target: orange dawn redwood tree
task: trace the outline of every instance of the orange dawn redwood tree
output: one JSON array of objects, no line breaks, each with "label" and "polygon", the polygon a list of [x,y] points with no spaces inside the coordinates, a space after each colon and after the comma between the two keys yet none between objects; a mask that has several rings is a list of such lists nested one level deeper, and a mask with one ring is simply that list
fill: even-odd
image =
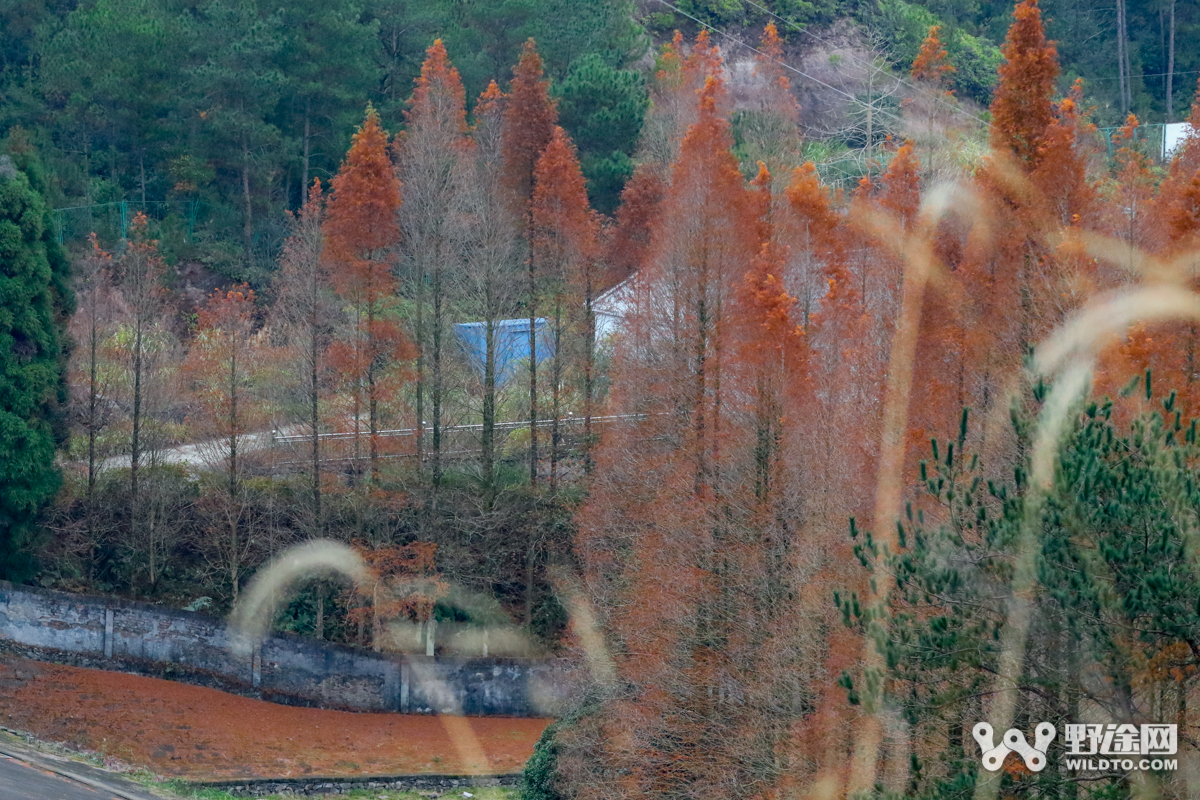
[{"label": "orange dawn redwood tree", "polygon": [[644,163],[638,165],[622,191],[620,204],[616,213],[615,224],[606,240],[604,264],[605,268],[602,284],[604,288],[611,288],[626,280],[644,267],[650,251],[651,234],[665,189],[665,181],[652,165]]},{"label": "orange dawn redwood tree", "polygon": [[[111,360],[112,339],[116,329],[115,294],[112,280],[113,258],[101,248],[96,233],[91,233],[88,242],[91,249],[73,265],[77,303],[76,313],[72,316],[68,331],[77,344],[70,356],[70,381],[75,393],[73,405],[78,409],[86,435],[86,531],[91,541],[96,541],[96,491],[101,461],[98,437],[112,420],[103,398],[111,392],[113,378],[103,362]],[[88,559],[88,570],[92,569],[92,559]]]},{"label": "orange dawn redwood tree", "polygon": [[549,81],[543,76],[543,64],[533,39],[528,39],[523,46],[519,60],[513,71],[513,77],[504,107],[504,152],[505,178],[523,214],[528,214],[527,205],[532,196],[536,163],[542,152],[549,143],[558,120],[556,105],[549,93]]},{"label": "orange dawn redwood tree", "polygon": [[286,340],[284,357],[290,366],[291,381],[302,390],[306,400],[301,418],[307,426],[310,439],[310,476],[311,503],[308,535],[312,538],[321,537],[323,530],[321,455],[320,434],[323,422],[321,403],[328,393],[332,369],[328,351],[339,316],[329,264],[323,257],[325,196],[321,182],[317,178],[308,192],[304,206],[292,220],[291,234],[285,242],[275,280],[276,302],[272,310],[271,324],[276,335]]},{"label": "orange dawn redwood tree", "polygon": [[[1003,389],[1021,369],[1026,352],[1068,315],[1078,301],[1072,289],[1076,265],[1056,251],[1054,238],[1087,215],[1090,195],[1081,161],[1078,97],[1070,97],[1056,106],[1053,100],[1058,67],[1054,44],[1046,40],[1038,0],[1024,0],[1017,7],[1003,50],[1005,58],[992,107],[991,136],[993,151],[974,179],[991,230],[986,237],[978,230],[965,240],[960,263],[947,265],[956,270],[962,285],[961,335],[955,337],[965,346],[962,399],[985,419],[1003,395]],[[954,417],[946,419],[944,435],[952,434]]]},{"label": "orange dawn redwood tree", "polygon": [[592,311],[596,280],[598,220],[588,203],[586,184],[573,143],[561,127],[555,126],[551,139],[537,162],[531,207],[532,245],[531,259],[551,308],[554,355],[551,366],[551,441],[550,490],[556,492],[560,451],[561,394],[567,357],[566,326],[580,300],[584,305],[583,357],[585,377],[585,439],[590,447],[592,372],[595,321]]},{"label": "orange dawn redwood tree", "polygon": [[365,118],[333,183],[324,225],[325,251],[337,293],[353,308],[353,329],[349,340],[334,342],[332,360],[340,367],[353,396],[353,419],[356,459],[360,457],[359,436],[363,399],[367,405],[371,478],[375,480],[378,474],[378,440],[381,406],[395,396],[394,382],[396,364],[410,355],[411,346],[390,311],[398,287],[393,271],[400,234],[396,213],[401,204],[401,187],[388,155],[388,142],[374,107],[368,106]]},{"label": "orange dawn redwood tree", "polygon": [[629,795],[729,797],[764,780],[774,780],[791,738],[789,712],[803,692],[786,597],[795,519],[794,484],[783,484],[792,442],[784,388],[804,374],[803,337],[792,314],[796,303],[782,284],[787,249],[773,239],[770,181],[765,169],[748,191],[731,148],[729,124],[717,106],[724,87],[710,76],[701,94],[698,117],[682,140],[652,237],[651,257],[638,279],[631,329],[618,345],[614,411],[645,414],[643,421],[610,431],[599,448],[592,492],[580,518],[578,545],[590,591],[613,638],[619,672],[629,689],[605,704],[600,714],[569,733],[565,769],[610,770]]},{"label": "orange dawn redwood tree", "polygon": [[1029,167],[1036,167],[1042,158],[1041,147],[1054,118],[1051,100],[1059,70],[1055,45],[1046,39],[1038,0],[1022,0],[1014,11],[1014,20],[1002,49],[1004,60],[999,69],[999,79],[992,104],[991,145],[997,151],[1010,152],[1021,162]]},{"label": "orange dawn redwood tree", "polygon": [[[1131,261],[1137,248],[1168,259],[1182,257],[1200,247],[1200,136],[1193,134],[1181,143],[1154,197],[1147,198],[1153,179],[1141,156],[1130,146],[1118,150],[1118,162],[1125,164],[1118,181],[1117,205],[1111,210],[1112,228],[1116,236],[1127,241]],[[1157,392],[1176,391],[1180,402],[1176,406],[1186,415],[1195,414],[1200,407],[1200,385],[1196,339],[1200,331],[1193,322],[1170,322],[1140,327],[1130,332],[1119,353],[1106,358],[1104,387],[1113,392],[1126,384],[1131,377],[1149,374]],[[1200,125],[1200,91],[1200,86],[1189,120],[1193,126]],[[1122,136],[1131,140],[1138,121],[1131,115]],[[1197,287],[1197,275],[1194,267],[1187,278],[1194,291]]]},{"label": "orange dawn redwood tree", "polygon": [[948,55],[939,37],[941,26],[933,25],[929,30],[910,68],[910,75],[914,80],[930,82],[938,86],[955,72],[956,68],[947,61]]},{"label": "orange dawn redwood tree", "polygon": [[753,417],[754,439],[754,498],[764,509],[776,505],[783,487],[785,424],[798,418],[788,400],[806,395],[808,356],[806,336],[796,317],[798,301],[784,286],[789,251],[775,233],[772,178],[764,163],[759,162],[759,173],[752,183],[752,196],[755,201],[760,249],[741,282],[736,288],[734,322],[737,327],[737,357],[734,367],[744,373],[738,381],[749,394]]},{"label": "orange dawn redwood tree", "polygon": [[683,140],[664,203],[663,215],[655,232],[656,261],[650,283],[659,280],[673,286],[672,314],[662,322],[669,324],[669,335],[677,343],[674,368],[663,388],[675,407],[689,416],[689,441],[695,463],[695,494],[701,499],[720,491],[719,458],[723,401],[721,381],[730,291],[758,250],[752,206],[731,148],[733,144],[728,124],[716,107],[726,91],[721,81],[710,76],[702,90],[699,117]]},{"label": "orange dawn redwood tree", "polygon": [[[406,127],[394,142],[399,180],[403,183],[407,202],[401,206],[399,217],[404,242],[403,263],[415,301],[417,449],[419,458],[425,458],[424,424],[427,410],[431,426],[430,437],[431,483],[435,498],[442,479],[442,431],[446,391],[444,362],[448,331],[446,316],[450,299],[448,289],[454,268],[461,263],[460,244],[453,228],[464,161],[471,146],[467,131],[464,87],[457,70],[451,64],[441,39],[430,46],[405,113]],[[429,409],[424,405],[428,393]]]},{"label": "orange dawn redwood tree", "polygon": [[[555,104],[549,94],[549,81],[543,78],[542,62],[532,38],[524,44],[518,64],[514,68],[510,90],[505,99],[503,137],[505,182],[511,192],[515,215],[524,221],[527,243],[532,247],[532,232],[529,207],[534,185],[534,173],[539,156],[551,140],[558,118]],[[527,306],[529,323],[530,381],[529,410],[530,439],[529,462],[531,484],[536,486],[538,479],[538,433],[537,334],[536,325],[539,297],[536,265],[529,256],[527,274]]]},{"label": "orange dawn redwood tree", "polygon": [[491,506],[496,496],[496,430],[499,382],[497,350],[500,346],[500,322],[515,315],[525,288],[526,265],[521,263],[521,218],[513,209],[503,179],[504,96],[493,80],[478,99],[474,111],[474,124],[470,133],[472,145],[459,194],[463,206],[460,218],[464,274],[470,289],[465,299],[470,313],[484,325],[480,454],[480,465],[487,505]]}]

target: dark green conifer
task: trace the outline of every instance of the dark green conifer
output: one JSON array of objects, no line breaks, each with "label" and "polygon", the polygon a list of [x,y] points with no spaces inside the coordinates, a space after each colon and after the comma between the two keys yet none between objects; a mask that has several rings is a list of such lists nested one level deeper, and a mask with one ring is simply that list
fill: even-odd
[{"label": "dark green conifer", "polygon": [[59,489],[60,475],[55,462],[55,449],[64,437],[61,409],[65,398],[64,322],[73,304],[68,284],[69,264],[50,229],[41,172],[30,153],[17,152],[15,157],[0,154],[0,576],[17,580],[28,576],[32,567],[32,545],[38,536],[37,515]]}]

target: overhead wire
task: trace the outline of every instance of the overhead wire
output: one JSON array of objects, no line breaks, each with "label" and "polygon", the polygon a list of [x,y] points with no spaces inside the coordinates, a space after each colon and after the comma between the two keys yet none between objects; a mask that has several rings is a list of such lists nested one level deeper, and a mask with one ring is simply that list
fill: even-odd
[{"label": "overhead wire", "polygon": [[[780,21],[794,30],[833,47],[833,43],[819,36],[808,29],[791,20],[784,18],[753,0],[744,0],[747,4],[752,6],[776,20]],[[959,106],[949,103],[942,98],[928,94],[921,87],[898,76],[892,75],[895,80],[951,108],[957,113],[963,114],[983,124],[987,124],[986,120]],[[1200,74],[1200,70],[1195,71],[1185,71],[1150,73],[1128,76],[1128,79],[1191,75]],[[847,53],[848,58],[862,65],[871,67],[878,71],[882,71],[878,66],[862,60],[851,53]],[[1088,78],[1084,81],[1089,84],[1094,83],[1120,80],[1116,77]]]},{"label": "overhead wire", "polygon": [[[949,108],[956,113],[966,116],[982,124],[987,124],[986,120],[970,112],[958,105],[949,102],[944,98],[929,92],[916,84],[906,80],[900,76],[884,72],[878,65],[860,59],[852,53],[846,53],[849,59],[884,74],[916,92],[936,101]],[[743,0],[748,4],[758,9],[769,16],[796,31],[808,36],[817,41],[832,47],[833,43],[819,36],[808,29],[796,23],[781,16],[752,0]]]},{"label": "overhead wire", "polygon": [[737,37],[706,22],[686,12],[667,0],[656,0],[661,4],[671,9],[675,12],[720,35],[733,41],[761,57],[847,98],[854,103],[898,122],[903,122],[902,118],[882,108],[869,105],[853,95],[805,72],[794,66],[774,57],[743,41]]},{"label": "overhead wire", "polygon": [[[1127,76],[1128,79],[1137,78],[1164,77],[1169,75],[1176,76],[1200,74],[1200,71],[1177,71],[1172,73],[1167,72],[1157,73],[1145,73],[1137,75]],[[1119,80],[1119,77],[1108,77],[1106,78],[1091,78],[1085,80],[1088,82],[1095,82]]]}]

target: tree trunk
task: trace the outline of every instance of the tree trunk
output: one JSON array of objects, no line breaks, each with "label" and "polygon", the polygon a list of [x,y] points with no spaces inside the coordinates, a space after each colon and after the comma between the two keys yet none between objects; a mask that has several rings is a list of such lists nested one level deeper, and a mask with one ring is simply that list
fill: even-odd
[{"label": "tree trunk", "polygon": [[419,268],[415,277],[417,281],[416,300],[416,315],[415,328],[417,352],[415,389],[416,395],[416,442],[418,466],[423,469],[425,452],[424,427],[425,365],[425,326],[423,305],[424,295],[424,273]]},{"label": "tree trunk", "polygon": [[769,500],[772,456],[771,429],[767,383],[760,375],[758,382],[758,405],[756,417],[755,478],[755,498],[764,505]]},{"label": "tree trunk", "polygon": [[242,183],[244,206],[244,230],[243,230],[245,254],[247,262],[251,261],[253,245],[253,234],[252,207],[250,187],[250,151],[247,137],[243,135],[242,144],[243,154],[242,173]]},{"label": "tree trunk", "polygon": [[373,588],[372,615],[372,648],[375,652],[379,652],[381,648],[381,644],[380,617],[378,608],[379,604],[378,595],[378,581]]},{"label": "tree trunk", "polygon": [[316,617],[314,627],[314,635],[316,639],[321,640],[324,638],[324,622],[325,600],[325,588],[323,584],[317,586],[317,598]]},{"label": "tree trunk", "polygon": [[238,441],[238,418],[237,355],[235,342],[230,362],[229,376],[230,380],[229,455],[229,474],[228,487],[231,503],[235,501],[238,487],[237,471]]},{"label": "tree trunk", "polygon": [[693,428],[695,437],[696,459],[694,493],[700,499],[706,494],[708,474],[706,416],[705,411],[708,312],[706,302],[707,278],[703,267],[699,282],[699,297],[697,305],[697,333],[695,347],[695,358]]},{"label": "tree trunk", "polygon": [[306,100],[305,108],[303,141],[301,203],[302,207],[307,204],[308,200],[310,163],[311,123],[310,102]]},{"label": "tree trunk", "polygon": [[533,598],[534,590],[535,554],[536,546],[534,529],[531,525],[528,537],[525,565],[524,617],[523,622],[527,633],[531,633],[532,629]]},{"label": "tree trunk", "polygon": [[440,248],[435,248],[435,260],[432,287],[432,314],[431,327],[432,361],[430,394],[432,418],[432,464],[431,485],[433,497],[433,510],[436,510],[437,494],[442,475],[442,411],[443,389],[442,350],[443,307],[442,274]]},{"label": "tree trunk", "polygon": [[376,349],[374,324],[375,316],[374,302],[370,301],[367,308],[368,318],[367,352],[368,360],[367,365],[369,433],[370,478],[373,484],[377,485],[378,479],[378,401],[375,376],[375,361]]},{"label": "tree trunk", "polygon": [[239,493],[237,464],[238,452],[238,373],[237,344],[235,339],[231,344],[231,353],[229,369],[229,398],[230,402],[229,427],[229,444],[228,507],[230,534],[231,570],[232,596],[235,604],[238,596],[241,554],[240,545],[238,498]]},{"label": "tree trunk", "polygon": [[595,317],[593,303],[592,267],[589,263],[585,276],[585,332],[584,381],[584,475],[590,477],[593,470],[593,434],[592,429],[594,382],[594,353],[596,342]]},{"label": "tree trunk", "polygon": [[239,593],[240,573],[240,551],[237,521],[233,515],[231,508],[230,527],[230,569],[232,602],[236,605]]},{"label": "tree trunk", "polygon": [[133,369],[134,391],[132,417],[131,458],[130,480],[132,515],[132,524],[136,529],[139,510],[139,472],[141,449],[142,363],[142,322],[140,309],[135,323]]},{"label": "tree trunk", "polygon": [[[353,384],[353,414],[354,424],[353,447],[353,465],[350,471],[350,482],[353,486],[358,480],[361,470],[361,421],[362,399],[362,375],[356,375]],[[356,308],[355,312],[358,329],[355,334],[355,344],[356,350],[364,346],[363,338],[361,334],[361,310]],[[361,515],[359,515],[359,533],[361,536]],[[355,352],[356,357],[361,358],[361,352]]]},{"label": "tree trunk", "polygon": [[[710,490],[714,498],[718,497],[721,489],[721,455],[720,450],[723,395],[722,397],[722,342],[719,328],[715,328],[711,337],[713,354],[710,371],[712,378],[711,382],[714,395],[713,411],[711,425],[711,455],[709,471],[709,480]],[[722,299],[718,290],[715,306],[714,320],[718,322],[722,319]]]},{"label": "tree trunk", "polygon": [[531,256],[529,261],[528,274],[529,309],[529,338],[530,410],[529,414],[530,426],[530,446],[529,450],[531,487],[537,487],[538,450],[537,421],[538,417],[537,394],[537,344],[536,321],[536,270]]},{"label": "tree trunk", "polygon": [[561,305],[560,298],[556,293],[554,311],[554,352],[552,370],[552,408],[550,490],[552,495],[556,494],[557,488],[557,470],[559,458],[560,436],[560,421],[561,409],[560,405],[561,361],[562,332],[561,327]]},{"label": "tree trunk", "polygon": [[94,542],[94,499],[96,479],[96,442],[98,427],[98,334],[96,317],[95,286],[92,287],[91,316],[89,338],[89,383],[87,420],[88,438],[87,513],[87,528],[89,542]]},{"label": "tree trunk", "polygon": [[[320,471],[319,406],[319,348],[315,315],[309,319],[310,331],[310,389],[309,393],[312,454],[312,486],[313,520],[311,534],[313,538],[320,537],[323,528],[322,521]],[[316,299],[314,291],[313,308],[316,309]]]},{"label": "tree trunk", "polygon": [[492,317],[491,306],[491,292],[489,286],[488,317],[485,323],[485,350],[481,447],[481,455],[483,479],[489,510],[494,502],[495,492],[494,428],[495,424],[496,379],[495,368],[496,322]]}]

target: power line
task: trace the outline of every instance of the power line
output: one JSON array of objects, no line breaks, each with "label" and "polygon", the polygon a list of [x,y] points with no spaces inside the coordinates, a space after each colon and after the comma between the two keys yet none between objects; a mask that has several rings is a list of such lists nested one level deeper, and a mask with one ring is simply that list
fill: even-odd
[{"label": "power line", "polygon": [[[1128,76],[1130,79],[1135,78],[1161,77],[1169,75],[1175,76],[1186,75],[1200,74],[1200,71],[1179,71],[1172,73],[1147,73],[1134,76]],[[1084,78],[1085,84],[1106,81],[1119,80],[1119,77],[1111,77],[1107,78]]]},{"label": "power line", "polygon": [[755,47],[744,42],[731,34],[716,27],[684,11],[666,0],[658,0],[662,5],[710,30],[731,40],[760,56],[811,81],[821,85],[847,98],[852,102],[899,122],[904,120],[882,108],[868,105],[858,98],[843,90],[833,86],[785,62],[774,58]]},{"label": "power line", "polygon": [[[890,75],[893,79],[915,91],[946,106],[956,113],[966,116],[986,126],[986,121],[957,105],[951,103],[943,98],[933,94],[915,84],[895,75]],[[744,0],[750,5],[795,30],[812,38],[817,41],[832,47],[834,44],[796,23],[780,16],[769,9],[751,0]],[[847,56],[861,65],[869,67],[879,72],[883,72],[877,65],[860,60],[851,52]]]}]

